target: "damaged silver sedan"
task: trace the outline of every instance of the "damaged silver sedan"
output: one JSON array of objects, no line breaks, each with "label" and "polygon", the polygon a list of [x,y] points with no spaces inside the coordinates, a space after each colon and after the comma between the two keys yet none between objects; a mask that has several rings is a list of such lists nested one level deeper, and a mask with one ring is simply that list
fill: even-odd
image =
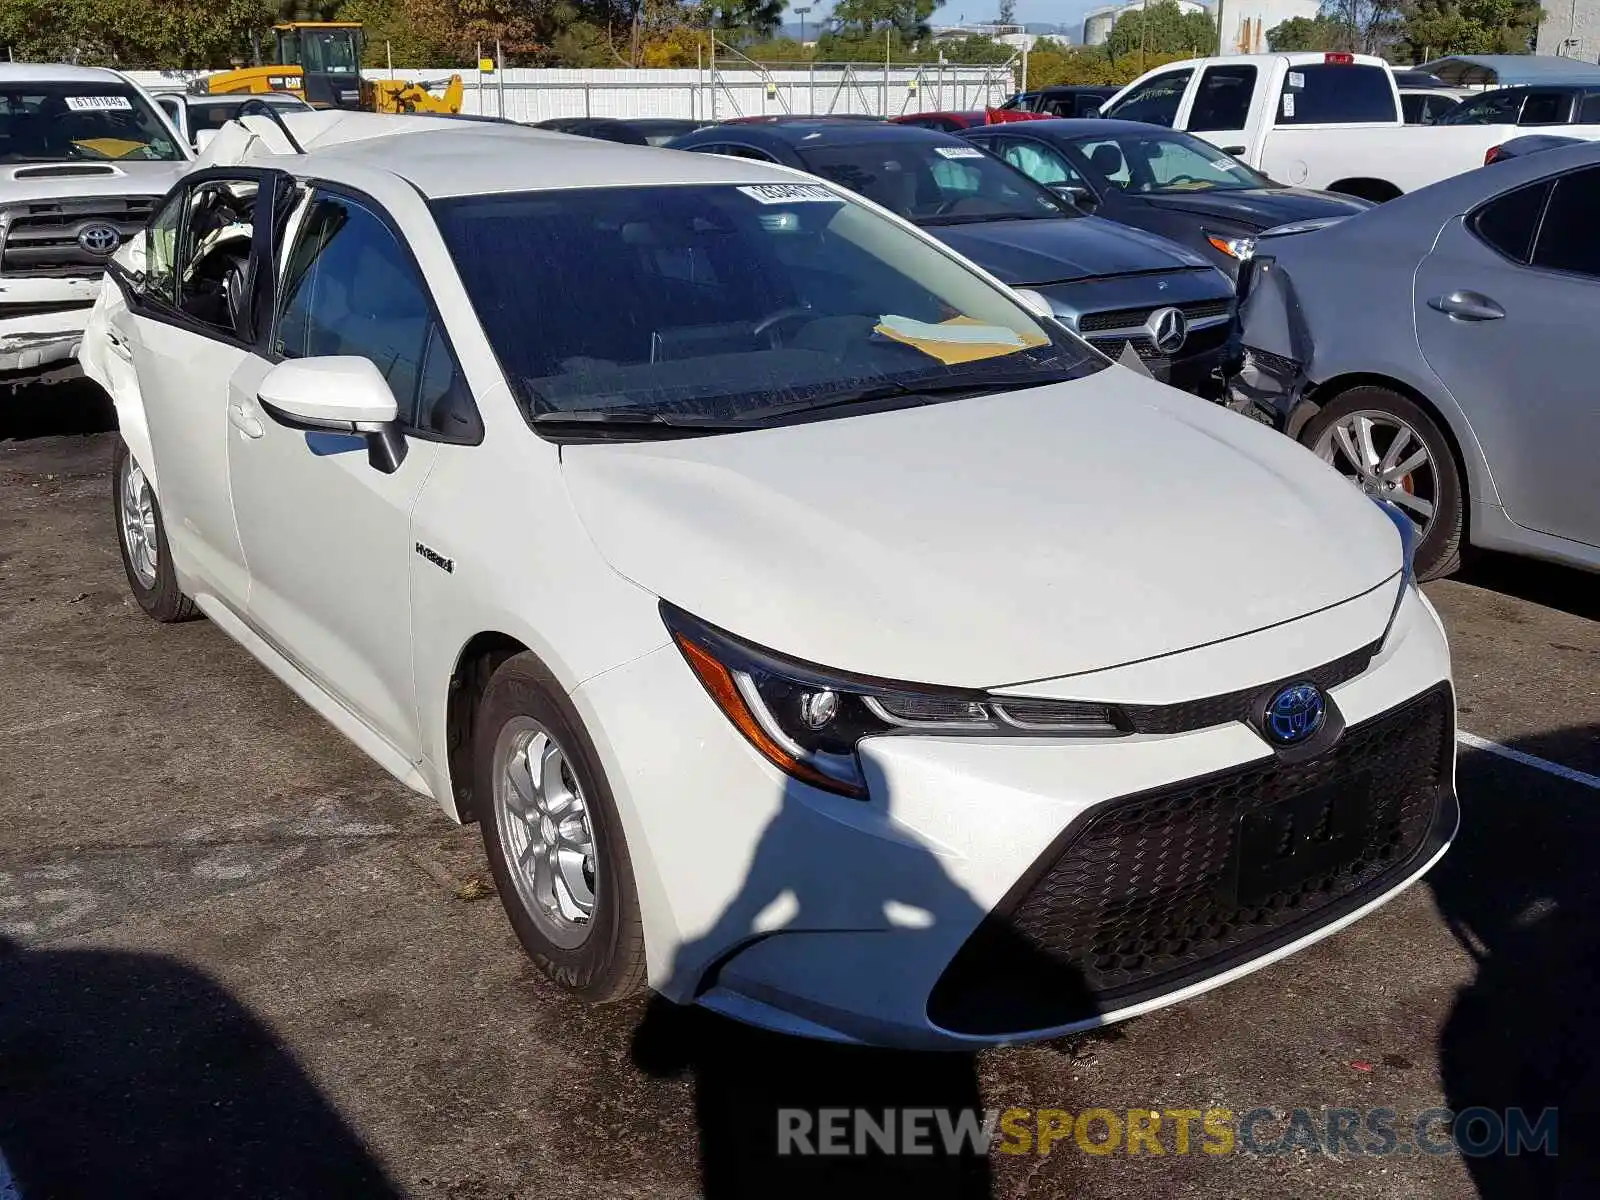
[{"label": "damaged silver sedan", "polygon": [[1228,405],[1299,440],[1370,494],[1396,503],[1416,524],[1418,573],[1425,578],[1451,574],[1468,545],[1512,552],[1600,571],[1600,472],[1595,469],[1595,446],[1600,444],[1600,407],[1590,359],[1600,331],[1600,144],[1584,143],[1457,176],[1343,220],[1279,227],[1260,236],[1239,284],[1245,358],[1229,384]]}]

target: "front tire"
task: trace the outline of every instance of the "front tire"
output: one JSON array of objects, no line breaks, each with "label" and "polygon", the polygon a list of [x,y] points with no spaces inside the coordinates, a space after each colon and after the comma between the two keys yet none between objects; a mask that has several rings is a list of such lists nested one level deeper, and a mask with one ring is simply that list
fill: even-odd
[{"label": "front tire", "polygon": [[584,999],[600,1002],[623,999],[645,986],[645,956],[641,921],[629,855],[616,807],[592,746],[563,702],[559,687],[531,652],[504,661],[491,678],[479,709],[474,741],[474,790],[484,846],[494,880],[511,925],[535,966],[551,981]]},{"label": "front tire", "polygon": [[196,616],[196,604],[182,592],[175,575],[160,505],[142,467],[133,457],[125,442],[118,438],[113,455],[112,474],[113,512],[121,555],[130,589],[143,611],[154,620],[165,623],[183,621]]},{"label": "front tire", "polygon": [[1409,397],[1384,387],[1363,385],[1340,394],[1307,423],[1300,440],[1369,495],[1392,502],[1410,517],[1419,534],[1414,562],[1419,580],[1451,575],[1460,568],[1465,520],[1461,477],[1451,445],[1430,414]]}]

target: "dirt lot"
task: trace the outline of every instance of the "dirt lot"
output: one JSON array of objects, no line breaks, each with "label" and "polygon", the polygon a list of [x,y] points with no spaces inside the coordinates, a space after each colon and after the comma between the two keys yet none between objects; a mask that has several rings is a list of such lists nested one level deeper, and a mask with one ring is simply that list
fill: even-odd
[{"label": "dirt lot", "polygon": [[[786,1042],[649,1002],[591,1011],[565,1001],[532,976],[485,881],[476,829],[459,829],[377,769],[207,621],[157,627],[128,599],[109,517],[109,434],[78,435],[106,415],[75,393],[0,401],[0,430],[38,435],[0,443],[0,942],[0,1197],[9,1165],[22,1196],[506,1196],[1079,1195],[1458,1197],[1600,1194],[1600,1157],[1585,1142],[1599,1091],[1600,791],[1466,747],[1459,762],[1463,837],[1424,884],[1318,948],[1204,997],[1089,1038],[967,1057],[901,1055]],[[1082,1110],[1268,1109],[1258,1140],[1277,1141],[1296,1110],[1392,1108],[1404,1124],[1431,1107],[1560,1108],[1558,1156],[1234,1154],[1145,1154],[1087,1154],[1066,1137],[1048,1154],[850,1160],[774,1156],[776,1107],[882,1108],[890,1105]],[[1600,774],[1600,586],[1589,576],[1499,559],[1429,591],[1452,629],[1464,729],[1590,775]]]}]

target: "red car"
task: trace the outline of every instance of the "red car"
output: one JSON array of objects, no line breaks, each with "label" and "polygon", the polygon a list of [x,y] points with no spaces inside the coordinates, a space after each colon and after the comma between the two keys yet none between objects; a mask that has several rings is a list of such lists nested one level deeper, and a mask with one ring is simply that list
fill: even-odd
[{"label": "red car", "polygon": [[988,108],[977,110],[910,113],[889,119],[893,122],[949,132],[954,132],[978,126],[1022,120],[1048,119],[1049,114]]}]

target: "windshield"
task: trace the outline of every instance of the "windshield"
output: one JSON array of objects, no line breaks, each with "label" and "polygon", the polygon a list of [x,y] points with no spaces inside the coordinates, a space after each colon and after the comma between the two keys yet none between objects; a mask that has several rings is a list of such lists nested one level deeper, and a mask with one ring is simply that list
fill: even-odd
[{"label": "windshield", "polygon": [[1516,124],[1526,93],[1520,90],[1509,89],[1501,91],[1490,92],[1466,101],[1442,119],[1438,124],[1451,125],[1471,125]]},{"label": "windshield", "polygon": [[280,31],[280,55],[287,64],[300,65],[307,74],[356,74],[359,68],[356,30],[349,28],[323,29],[303,27],[299,29]]},{"label": "windshield", "polygon": [[1025,177],[974,146],[965,143],[875,138],[851,144],[807,147],[802,143],[795,148],[808,170],[860,194],[919,225],[932,226],[1009,219],[1055,219],[1082,215]]},{"label": "windshield", "polygon": [[1165,133],[1154,135],[1122,135],[1079,139],[1074,146],[1098,176],[1126,192],[1149,194],[1243,189],[1270,186],[1267,179],[1217,148],[1198,139],[1179,134]]},{"label": "windshield", "polygon": [[1042,323],[962,263],[822,184],[797,183],[567,190],[454,199],[435,203],[441,230],[483,326],[522,402],[536,422],[573,417],[654,419],[681,427],[696,422],[760,423],[826,406],[843,416],[853,404],[929,402],[935,393],[1000,391],[1074,378],[1100,368],[1106,361],[1056,326]]},{"label": "windshield", "polygon": [[176,161],[186,158],[172,132],[140,94],[123,84],[82,82],[18,84],[0,87],[0,163],[53,162],[72,160]]},{"label": "windshield", "polygon": [[[207,130],[220,130],[223,125],[237,117],[243,105],[243,100],[212,103],[198,102],[191,100],[188,104],[189,122],[191,133]],[[292,96],[268,94],[248,97],[254,101],[263,101],[274,107],[298,111],[310,111],[310,106]]]}]

